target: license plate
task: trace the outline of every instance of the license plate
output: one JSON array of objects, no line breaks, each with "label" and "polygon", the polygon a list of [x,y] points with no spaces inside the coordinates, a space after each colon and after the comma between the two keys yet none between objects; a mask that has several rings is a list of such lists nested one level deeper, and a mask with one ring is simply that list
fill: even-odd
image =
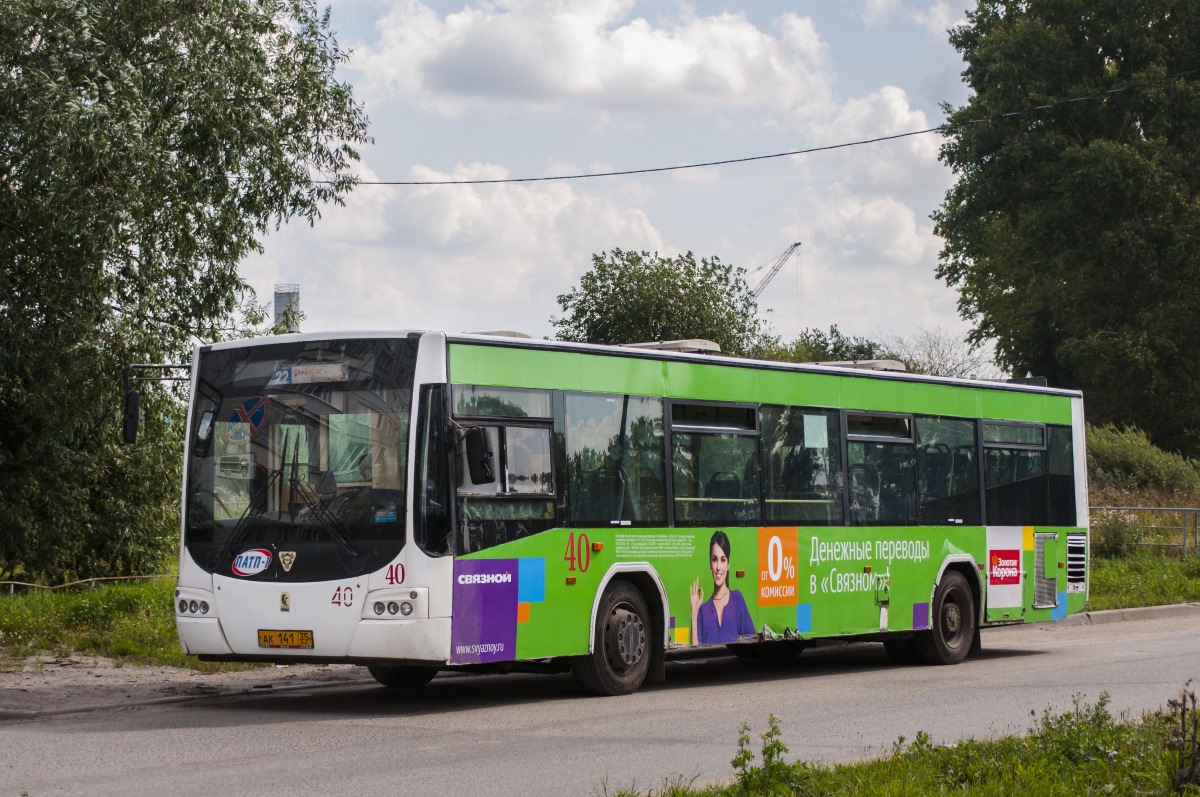
[{"label": "license plate", "polygon": [[308,630],[260,630],[258,632],[258,643],[260,648],[287,649],[314,649],[313,632]]}]

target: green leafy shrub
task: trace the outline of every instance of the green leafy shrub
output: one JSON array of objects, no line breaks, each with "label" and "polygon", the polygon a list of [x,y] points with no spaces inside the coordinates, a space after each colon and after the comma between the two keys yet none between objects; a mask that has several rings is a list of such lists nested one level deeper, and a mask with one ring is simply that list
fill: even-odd
[{"label": "green leafy shrub", "polygon": [[1170,493],[1193,493],[1200,489],[1200,475],[1195,462],[1180,455],[1164,451],[1153,444],[1145,432],[1133,427],[1119,428],[1113,425],[1089,426],[1087,428],[1087,450],[1089,477],[1094,481],[1105,482],[1128,491],[1160,491]]},{"label": "green leafy shrub", "polygon": [[1138,541],[1138,520],[1135,514],[1127,512],[1112,511],[1092,512],[1090,523],[1090,533],[1093,553],[1099,557],[1112,558],[1122,556],[1132,551],[1132,546]]}]

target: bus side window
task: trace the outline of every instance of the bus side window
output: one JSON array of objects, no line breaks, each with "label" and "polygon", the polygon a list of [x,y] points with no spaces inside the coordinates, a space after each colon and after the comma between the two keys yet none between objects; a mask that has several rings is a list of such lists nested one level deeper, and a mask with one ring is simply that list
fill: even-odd
[{"label": "bus side window", "polygon": [[432,385],[421,388],[418,424],[419,436],[417,443],[417,468],[414,485],[413,508],[415,542],[423,550],[432,555],[443,555],[450,552],[449,493],[448,454],[446,446],[447,425],[445,417],[445,394],[443,385]]},{"label": "bus side window", "polygon": [[675,522],[680,525],[758,525],[762,520],[759,470],[761,466],[757,410],[753,405],[677,400],[671,403],[671,468],[673,481]]},{"label": "bus side window", "polygon": [[850,497],[850,518],[852,525],[910,525],[916,522],[916,474],[911,416],[847,413],[847,451]]},{"label": "bus side window", "polygon": [[990,421],[983,423],[986,516],[988,525],[1047,525],[1050,521],[1046,441],[1046,427],[1040,424],[1026,424]]},{"label": "bus side window", "polygon": [[762,437],[765,465],[765,519],[771,523],[794,523],[800,525],[839,525],[843,522],[840,423],[838,411],[794,407],[763,406],[761,410]]},{"label": "bus side window", "polygon": [[914,419],[914,433],[916,444],[917,479],[919,523],[923,525],[978,525],[981,521],[981,505],[975,443],[976,424],[973,420],[919,416]]},{"label": "bus side window", "polygon": [[624,521],[647,524],[663,524],[666,518],[663,461],[663,407],[661,398],[602,394],[568,393],[564,396],[565,414],[569,516],[572,525],[607,525]]},{"label": "bus side window", "polygon": [[554,525],[555,489],[550,430],[548,426],[513,425],[482,427],[490,439],[495,459],[495,481],[485,484],[474,484],[466,471],[464,443],[459,443],[457,504],[460,532],[459,553],[472,552],[502,544],[549,529]]},{"label": "bus side window", "polygon": [[1071,427],[1067,426],[1048,426],[1049,482],[1049,521],[1051,525],[1068,526],[1077,526],[1073,447]]}]

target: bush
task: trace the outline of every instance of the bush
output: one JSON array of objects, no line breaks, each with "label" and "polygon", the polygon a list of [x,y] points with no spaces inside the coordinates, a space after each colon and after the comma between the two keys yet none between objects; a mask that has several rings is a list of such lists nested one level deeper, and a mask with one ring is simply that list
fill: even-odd
[{"label": "bush", "polygon": [[1093,553],[1098,556],[1109,558],[1119,557],[1133,550],[1131,546],[1138,542],[1139,530],[1138,520],[1135,513],[1108,511],[1092,513],[1090,525],[1090,533]]},{"label": "bush", "polygon": [[1134,427],[1119,428],[1113,425],[1097,427],[1088,425],[1087,430],[1087,452],[1089,476],[1093,482],[1107,483],[1124,490],[1135,491],[1160,491],[1170,493],[1192,493],[1200,489],[1200,475],[1194,462],[1182,456],[1157,448],[1143,431]]}]

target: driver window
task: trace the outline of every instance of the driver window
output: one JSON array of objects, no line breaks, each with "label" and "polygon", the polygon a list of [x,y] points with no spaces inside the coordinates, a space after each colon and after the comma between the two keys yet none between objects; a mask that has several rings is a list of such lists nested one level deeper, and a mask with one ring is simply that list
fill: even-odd
[{"label": "driver window", "polygon": [[459,466],[457,503],[460,535],[459,543],[461,552],[477,551],[547,530],[554,525],[555,489],[550,427],[512,426],[484,426],[496,459],[496,481],[490,484],[474,485],[465,466],[465,445],[460,442],[457,460]]}]

